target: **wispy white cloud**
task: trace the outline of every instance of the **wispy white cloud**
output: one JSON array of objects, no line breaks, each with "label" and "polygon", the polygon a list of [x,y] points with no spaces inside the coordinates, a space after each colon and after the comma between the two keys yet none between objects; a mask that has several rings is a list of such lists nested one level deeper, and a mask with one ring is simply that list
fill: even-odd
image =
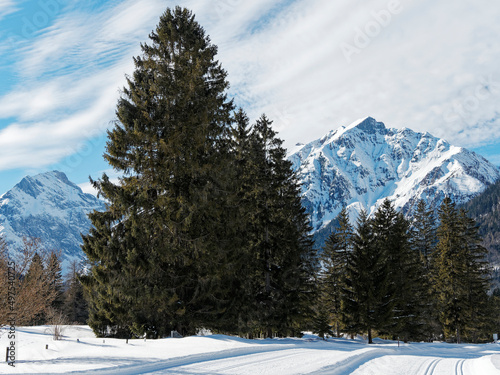
[{"label": "wispy white cloud", "polygon": [[113,92],[103,91],[90,107],[75,113],[58,121],[50,122],[45,121],[13,124],[0,132],[0,169],[7,169],[19,167],[42,167],[56,162],[69,155],[76,153],[81,145],[82,141],[89,140],[97,135],[96,130],[101,132],[107,127],[109,120],[112,116],[112,110],[115,97]]},{"label": "wispy white cloud", "polygon": [[9,14],[13,13],[17,10],[16,5],[14,0],[0,0],[0,19]]},{"label": "wispy white cloud", "polygon": [[[500,57],[500,49],[495,48],[496,37],[500,32],[500,24],[495,21],[500,15],[500,6],[491,7],[466,0],[451,3],[444,1],[400,1],[397,12],[386,17],[391,1],[355,2],[328,2],[317,0],[295,1],[273,23],[235,44],[229,44],[221,50],[222,60],[228,68],[233,88],[240,89],[249,96],[254,116],[264,111],[274,118],[281,135],[289,145],[299,141],[307,141],[321,136],[328,130],[370,114],[393,128],[405,126],[422,131],[429,131],[464,146],[473,146],[490,139],[500,137],[500,123],[496,107],[500,93],[497,89],[500,76],[497,62]],[[344,42],[360,50],[348,62],[342,48]],[[372,33],[365,45],[358,48],[355,43],[360,33],[365,35]],[[480,97],[473,96],[479,89]]]},{"label": "wispy white cloud", "polygon": [[57,162],[63,158],[76,152],[83,142],[95,136],[97,131],[102,134],[114,118],[114,110],[126,73],[131,73],[133,69],[132,57],[140,51],[139,43],[145,39],[157,20],[163,8],[158,1],[150,1],[139,8],[135,1],[125,1],[99,15],[81,13],[77,10],[62,16],[31,43],[23,48],[17,65],[20,82],[12,91],[0,98],[0,117],[17,119],[14,123],[0,131],[0,170],[21,167],[40,167]]},{"label": "wispy white cloud", "polygon": [[[500,50],[497,46],[497,37],[500,33],[500,6],[467,0],[449,1],[374,0],[369,2],[345,0],[334,1],[316,0],[214,0],[185,0],[178,3],[191,9],[219,49],[219,59],[229,74],[231,92],[254,119],[264,111],[272,118],[287,146],[321,137],[328,131],[369,114],[392,127],[406,126],[418,131],[427,131],[462,146],[476,146],[500,137],[500,118],[497,104],[500,97]],[[132,71],[132,57],[140,52],[138,43],[145,42],[166,6],[174,6],[174,2],[159,0],[127,0],[114,2],[97,14],[74,7],[60,14],[48,28],[40,30],[33,42],[25,43],[18,52],[16,68],[19,84],[0,99],[0,118],[15,118],[14,123],[0,131],[0,169],[53,163],[70,154],[89,136],[85,131],[104,129],[113,118],[118,91],[124,85],[124,75]],[[0,0],[0,16],[3,4],[12,3]],[[346,46],[352,47],[350,55],[346,51]]]},{"label": "wispy white cloud", "polygon": [[158,0],[150,0],[139,3],[135,1],[127,0],[101,13],[88,13],[76,10],[59,18],[31,45],[24,48],[22,52],[22,61],[19,65],[19,73],[26,78],[34,78],[44,74],[61,75],[79,75],[83,72],[104,70],[115,62],[125,58],[131,60],[131,56],[139,51],[139,43],[147,38],[149,32],[157,21],[163,9],[163,3]]}]

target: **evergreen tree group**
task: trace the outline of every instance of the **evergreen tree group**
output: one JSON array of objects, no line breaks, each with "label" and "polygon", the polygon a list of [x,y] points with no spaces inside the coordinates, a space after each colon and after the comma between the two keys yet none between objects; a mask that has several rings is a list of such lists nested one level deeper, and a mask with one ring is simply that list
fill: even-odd
[{"label": "evergreen tree group", "polygon": [[[490,333],[496,328],[494,316],[498,311],[497,298],[488,294],[490,273],[476,223],[467,216],[465,211],[457,209],[449,197],[445,199],[439,209],[437,221],[433,212],[420,202],[413,218],[408,219],[397,213],[389,201],[385,200],[370,219],[364,211],[360,214],[355,231],[346,231],[350,226],[346,210],[342,210],[337,219],[338,225],[324,248],[322,267],[323,271],[320,275],[320,294],[332,296],[325,301],[320,299],[319,304],[327,307],[328,314],[325,320],[338,327],[339,315],[342,329],[335,329],[336,335],[363,333],[368,335],[368,342],[372,343],[373,331],[381,336],[401,340],[443,339],[459,342],[465,337],[469,341],[487,340]],[[324,310],[317,308],[317,320],[325,322]],[[340,238],[348,238],[344,243]]]},{"label": "evergreen tree group", "polygon": [[[414,218],[406,219],[387,199],[371,217],[362,211],[354,229],[344,208],[339,215],[336,227],[319,258],[313,250],[308,219],[301,202],[300,185],[270,119],[263,115],[252,124],[243,109],[237,109],[227,95],[227,74],[216,59],[217,50],[189,10],[177,7],[165,11],[148,44],[141,44],[142,54],[134,59],[135,69],[117,105],[115,126],[109,131],[105,158],[121,178],[115,183],[105,174],[92,184],[107,201],[106,211],[89,214],[93,227],[84,238],[83,249],[90,262],[89,274],[71,278],[68,296],[87,296],[90,325],[98,335],[165,337],[175,330],[183,335],[195,333],[199,328],[251,337],[299,334],[304,327],[313,327],[320,335],[366,333],[371,344],[373,334],[405,340],[436,338],[482,340],[498,297],[488,297],[488,270],[475,223],[445,198],[437,219],[421,201]],[[75,320],[81,310],[77,304],[62,301]]]},{"label": "evergreen tree group", "polygon": [[252,127],[243,109],[236,112],[232,101],[227,99],[226,73],[215,59],[217,50],[189,10],[178,8],[164,12],[155,31],[150,34],[150,44],[142,44],[142,55],[134,59],[135,70],[117,105],[117,122],[109,134],[105,158],[121,176],[119,183],[114,183],[105,175],[93,184],[108,202],[106,211],[91,213],[93,227],[84,240],[83,249],[92,264],[91,273],[82,279],[89,296],[89,325],[100,335],[128,336],[132,334],[164,337],[174,330],[182,334],[191,334],[203,327],[223,332],[265,336],[282,335],[299,329],[313,295],[314,262],[307,218],[301,204],[298,180],[270,122],[264,114]]},{"label": "evergreen tree group", "polygon": [[[353,227],[347,209],[343,208],[320,256],[313,249],[308,218],[302,205],[299,180],[267,115],[263,115],[252,124],[246,113],[227,98],[227,74],[216,58],[217,50],[189,10],[178,7],[166,10],[147,44],[141,44],[142,54],[134,59],[135,69],[117,104],[115,125],[108,133],[105,159],[120,176],[116,183],[105,174],[92,184],[106,201],[106,211],[91,213],[92,229],[83,238],[83,249],[90,263],[86,272],[75,262],[64,281],[58,253],[44,251],[38,239],[25,239],[15,274],[17,324],[39,324],[88,323],[98,336],[165,338],[174,330],[185,336],[201,328],[253,338],[295,335],[310,327],[321,336],[366,334],[370,344],[374,335],[407,341],[441,339],[459,342],[488,340],[488,333],[500,330],[500,289],[488,295],[490,271],[476,222],[446,197],[436,214],[421,201],[413,218],[406,218],[386,199],[371,217],[363,210]],[[6,283],[9,278],[9,255],[6,243],[0,235],[0,271]],[[7,323],[9,297],[5,286],[0,289],[0,325]]]}]

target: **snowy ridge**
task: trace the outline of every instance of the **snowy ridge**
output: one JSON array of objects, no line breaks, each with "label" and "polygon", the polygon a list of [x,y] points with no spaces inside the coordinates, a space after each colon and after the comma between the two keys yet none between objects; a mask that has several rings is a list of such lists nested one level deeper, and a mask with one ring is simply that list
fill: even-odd
[{"label": "snowy ridge", "polygon": [[439,205],[445,196],[450,196],[457,204],[466,202],[500,178],[500,169],[480,156],[463,148],[453,146],[444,140],[435,137],[427,133],[417,133],[408,128],[390,129],[368,116],[349,125],[330,132],[322,138],[305,145],[289,157],[302,182],[303,202],[310,216],[314,231],[325,228],[337,215],[344,205],[348,208],[351,218],[355,218],[361,209],[365,209],[371,214],[385,198],[389,198],[397,208],[408,214],[412,212],[418,200],[423,199],[434,206]]},{"label": "snowy ridge", "polygon": [[83,254],[80,248],[82,241],[80,233],[87,233],[91,224],[87,214],[95,210],[104,210],[104,203],[91,195],[83,193],[79,187],[70,181],[63,172],[53,171],[33,176],[28,176],[24,178],[8,192],[0,196],[0,231],[6,239],[10,249],[14,252],[22,246],[22,237],[36,237],[41,239],[43,246],[47,249],[61,250],[63,258],[63,268],[68,266],[73,259],[80,259]]}]

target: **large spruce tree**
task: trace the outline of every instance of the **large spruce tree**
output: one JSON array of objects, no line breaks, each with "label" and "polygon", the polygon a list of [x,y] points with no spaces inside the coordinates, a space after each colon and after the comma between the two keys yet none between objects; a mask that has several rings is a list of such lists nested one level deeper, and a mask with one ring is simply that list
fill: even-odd
[{"label": "large spruce tree", "polygon": [[115,184],[105,175],[93,184],[108,202],[106,212],[90,214],[93,225],[89,235],[84,237],[84,250],[93,264],[92,274],[83,280],[90,293],[90,325],[102,335],[108,326],[127,334],[130,330],[137,334],[145,333],[153,337],[164,336],[174,329],[184,334],[191,333],[203,322],[209,321],[224,310],[223,273],[230,242],[226,235],[226,186],[228,163],[228,141],[233,104],[226,98],[226,73],[215,59],[217,51],[190,11],[177,7],[162,14],[158,27],[150,35],[150,44],[142,44],[142,55],[134,59],[135,70],[117,105],[117,119],[115,127],[110,131],[105,158],[122,177]]},{"label": "large spruce tree", "polygon": [[143,55],[134,59],[136,68],[117,106],[117,123],[110,132],[105,158],[122,176],[116,184],[105,175],[93,184],[108,202],[106,211],[91,213],[93,227],[85,238],[83,247],[92,265],[90,275],[80,277],[89,297],[89,323],[99,335],[127,336],[132,333],[160,337],[175,329],[185,335],[203,327],[223,332],[253,335],[263,332],[265,336],[294,333],[309,310],[314,294],[315,259],[308,233],[310,229],[300,196],[300,186],[280,140],[272,129],[270,120],[263,115],[251,129],[248,118],[242,109],[233,114],[233,103],[226,98],[226,73],[215,59],[216,49],[189,11],[178,7],[164,13],[156,30],[150,35],[151,43],[142,45]]}]

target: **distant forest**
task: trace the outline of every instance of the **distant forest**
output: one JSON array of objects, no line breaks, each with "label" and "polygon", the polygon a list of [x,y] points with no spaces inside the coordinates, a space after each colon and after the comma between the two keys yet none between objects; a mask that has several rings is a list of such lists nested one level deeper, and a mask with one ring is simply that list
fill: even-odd
[{"label": "distant forest", "polygon": [[[500,267],[500,180],[495,183],[489,186],[485,191],[462,206],[468,213],[468,215],[476,221],[479,227],[479,234],[483,239],[483,245],[488,251],[487,258],[490,264]],[[492,274],[494,287],[500,287],[500,269],[494,269]]]}]

